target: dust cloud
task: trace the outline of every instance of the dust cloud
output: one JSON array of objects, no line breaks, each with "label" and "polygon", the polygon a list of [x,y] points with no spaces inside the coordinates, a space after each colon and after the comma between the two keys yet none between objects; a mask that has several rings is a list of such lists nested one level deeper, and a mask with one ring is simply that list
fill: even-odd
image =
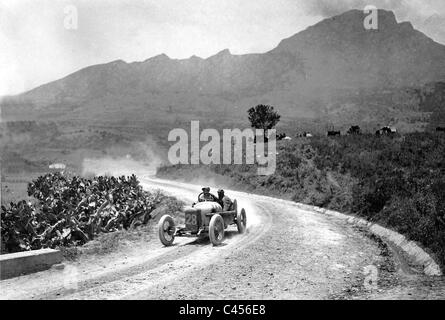
[{"label": "dust cloud", "polygon": [[99,175],[116,176],[128,176],[134,174],[137,176],[146,176],[155,175],[157,168],[165,162],[165,153],[151,137],[142,142],[135,142],[128,145],[113,146],[105,151],[105,155],[102,157],[89,158],[87,157],[82,160],[82,175],[85,176]]}]

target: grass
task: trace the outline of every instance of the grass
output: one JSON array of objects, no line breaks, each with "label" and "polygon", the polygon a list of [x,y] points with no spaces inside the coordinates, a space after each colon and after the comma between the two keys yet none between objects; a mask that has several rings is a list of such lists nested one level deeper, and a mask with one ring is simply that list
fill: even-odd
[{"label": "grass", "polygon": [[445,135],[433,133],[412,133],[401,136],[379,137],[372,135],[344,136],[333,138],[324,137],[304,138],[278,144],[277,169],[272,176],[257,176],[256,165],[228,165],[190,166],[182,165],[161,167],[158,171],[158,176],[173,179],[187,179],[194,176],[205,182],[205,177],[230,188],[262,194],[273,195],[303,203],[356,214],[402,233],[410,239],[419,243],[437,257],[437,261],[445,267]]},{"label": "grass", "polygon": [[65,259],[70,260],[75,260],[84,255],[104,255],[126,248],[130,245],[134,245],[144,243],[151,239],[152,230],[153,226],[150,224],[127,230],[118,230],[114,232],[101,234],[95,239],[82,246],[68,247],[59,247]]}]

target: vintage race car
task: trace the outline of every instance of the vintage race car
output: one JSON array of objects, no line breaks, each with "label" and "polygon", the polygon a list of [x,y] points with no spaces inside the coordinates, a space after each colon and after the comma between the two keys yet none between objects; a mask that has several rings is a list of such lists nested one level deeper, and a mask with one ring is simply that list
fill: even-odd
[{"label": "vintage race car", "polygon": [[246,229],[246,212],[243,207],[239,212],[237,206],[237,201],[234,200],[230,211],[223,211],[220,204],[212,201],[200,202],[194,204],[190,207],[186,207],[184,211],[185,215],[185,225],[177,228],[173,219],[170,215],[165,215],[159,220],[158,228],[160,241],[166,246],[172,246],[175,237],[191,237],[208,236],[211,242],[214,246],[221,244],[224,238],[224,233],[228,226],[232,225],[236,225],[239,233],[244,233]]}]

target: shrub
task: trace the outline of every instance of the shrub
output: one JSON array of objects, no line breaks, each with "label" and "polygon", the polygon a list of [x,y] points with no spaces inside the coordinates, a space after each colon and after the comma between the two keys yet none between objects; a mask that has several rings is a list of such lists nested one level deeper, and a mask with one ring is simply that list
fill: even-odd
[{"label": "shrub", "polygon": [[147,223],[150,218],[150,214],[160,203],[169,199],[158,192],[152,193],[143,190],[135,176],[117,178],[100,176],[89,179],[74,176],[70,177],[61,173],[52,173],[40,177],[28,184],[28,194],[37,200],[36,205],[22,201],[1,207],[1,230],[2,252],[13,252],[60,246],[82,245],[100,233],[132,228],[138,225]]},{"label": "shrub", "polygon": [[[325,137],[314,137],[310,139],[298,139],[278,145],[277,169],[274,175],[267,177],[257,177],[256,166],[244,166],[242,170],[237,166],[217,166],[217,170],[210,169],[217,174],[230,177],[234,185],[240,185],[251,191],[287,197],[295,201],[357,213],[366,218],[392,228],[404,234],[410,239],[417,241],[435,253],[439,258],[439,263],[445,264],[445,135],[430,133],[414,133],[401,136],[350,135],[332,139]],[[178,178],[172,170],[169,178]],[[158,171],[160,175],[170,170],[162,169]],[[187,166],[182,166],[182,170],[187,170]]]}]

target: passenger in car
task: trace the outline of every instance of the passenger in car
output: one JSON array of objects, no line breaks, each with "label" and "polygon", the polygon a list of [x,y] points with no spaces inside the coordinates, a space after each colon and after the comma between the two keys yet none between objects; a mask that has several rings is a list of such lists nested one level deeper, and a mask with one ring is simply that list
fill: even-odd
[{"label": "passenger in car", "polygon": [[224,190],[222,189],[220,189],[217,191],[218,195],[218,202],[221,206],[223,209],[223,211],[231,211],[232,209],[233,203],[231,199],[227,196],[226,197]]}]

